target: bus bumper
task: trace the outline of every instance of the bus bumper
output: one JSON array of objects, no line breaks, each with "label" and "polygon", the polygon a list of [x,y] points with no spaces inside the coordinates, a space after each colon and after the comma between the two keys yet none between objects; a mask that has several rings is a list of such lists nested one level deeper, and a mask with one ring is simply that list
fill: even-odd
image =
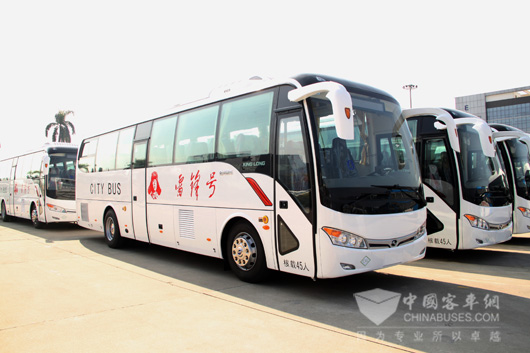
[{"label": "bus bumper", "polygon": [[485,246],[501,243],[510,240],[512,236],[512,222],[505,228],[501,230],[483,230],[471,227],[466,220],[463,224],[463,230],[464,234],[468,234],[463,236],[459,244],[458,249],[472,249]]},{"label": "bus bumper", "polygon": [[319,262],[320,269],[316,278],[333,278],[346,276],[380,269],[421,259],[425,256],[427,244],[427,236],[425,232],[423,236],[411,243],[392,248],[382,249],[356,249],[337,246],[333,245],[326,236],[321,236],[321,258]]},{"label": "bus bumper", "polygon": [[66,212],[59,212],[51,210],[48,209],[47,212],[46,216],[47,223],[64,222],[77,222],[78,220],[77,218],[77,214],[75,210],[66,210]]}]

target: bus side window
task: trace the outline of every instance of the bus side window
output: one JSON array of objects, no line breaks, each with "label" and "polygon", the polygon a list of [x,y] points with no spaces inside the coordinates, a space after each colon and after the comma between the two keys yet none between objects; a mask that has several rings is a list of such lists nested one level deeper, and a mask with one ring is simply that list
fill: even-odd
[{"label": "bus side window", "polygon": [[85,140],[82,145],[78,165],[78,171],[88,173],[95,172],[95,155],[97,147],[98,142],[98,138],[94,138],[89,140]]},{"label": "bus side window", "polygon": [[120,131],[118,141],[116,156],[116,170],[131,169],[131,162],[132,146],[135,128],[133,127]]},{"label": "bus side window", "polygon": [[175,132],[177,116],[174,116],[154,121],[151,136],[151,140],[149,150],[148,165],[150,166],[167,165],[173,163],[173,150],[175,138]]},{"label": "bus side window", "polygon": [[218,115],[219,105],[213,106],[181,114],[178,117],[176,142],[175,147],[175,163],[184,163],[205,162],[213,159],[215,144],[215,135],[217,119]]},{"label": "bus side window", "polygon": [[97,148],[96,159],[96,169],[98,172],[114,170],[115,169],[116,155],[116,149],[118,136],[118,132],[112,133],[100,136]]},{"label": "bus side window", "polygon": [[299,116],[284,118],[280,120],[278,136],[278,179],[296,201],[297,200],[303,211],[308,214],[311,210],[311,192],[309,176],[309,166],[304,145],[304,136],[302,132],[302,127]]},{"label": "bus side window", "polygon": [[[270,150],[269,146],[270,140],[270,126],[274,93],[273,91],[263,93],[233,100],[223,103],[219,128],[218,159],[235,159],[231,162],[237,168],[246,172],[259,172],[257,169],[261,168],[266,174],[270,169]],[[245,160],[244,164],[241,159]]]},{"label": "bus side window", "polygon": [[219,153],[226,156],[259,155],[269,153],[269,141],[270,125],[273,97],[273,91],[262,94],[232,101],[223,104],[220,127],[220,136],[222,143],[219,144]]},{"label": "bus side window", "polygon": [[33,155],[32,164],[30,172],[30,178],[34,180],[40,179],[41,175],[41,170],[43,153],[38,153]]},{"label": "bus side window", "polygon": [[133,152],[133,167],[134,169],[145,168],[146,164],[147,140],[143,141],[137,142],[134,143]]},{"label": "bus side window", "polygon": [[425,139],[423,163],[422,162],[423,169],[422,173],[424,183],[428,185],[450,206],[454,205],[454,191],[452,170],[447,149],[443,139]]}]

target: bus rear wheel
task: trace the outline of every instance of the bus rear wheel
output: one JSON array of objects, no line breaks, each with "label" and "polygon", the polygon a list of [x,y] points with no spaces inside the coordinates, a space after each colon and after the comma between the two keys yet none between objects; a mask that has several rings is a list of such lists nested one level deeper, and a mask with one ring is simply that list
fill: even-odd
[{"label": "bus rear wheel", "polygon": [[123,246],[124,239],[121,236],[117,218],[113,209],[106,212],[104,219],[104,230],[105,238],[107,245],[111,248],[119,248]]},{"label": "bus rear wheel", "polygon": [[238,278],[246,282],[255,283],[259,282],[266,278],[269,272],[267,268],[264,249],[258,234],[252,226],[246,223],[236,223],[229,232],[226,251],[228,264]]},{"label": "bus rear wheel", "polygon": [[7,212],[4,200],[3,202],[2,200],[1,207],[1,217],[3,222],[9,222],[11,218],[10,217],[7,213]]},{"label": "bus rear wheel", "polygon": [[40,222],[38,218],[38,212],[36,207],[35,204],[32,204],[30,214],[31,219],[33,226],[37,229],[39,229],[43,228],[44,224],[45,223]]},{"label": "bus rear wheel", "polygon": [[2,202],[2,221],[5,222],[9,222],[11,219],[11,215],[10,217],[7,213],[6,204],[3,200]]}]

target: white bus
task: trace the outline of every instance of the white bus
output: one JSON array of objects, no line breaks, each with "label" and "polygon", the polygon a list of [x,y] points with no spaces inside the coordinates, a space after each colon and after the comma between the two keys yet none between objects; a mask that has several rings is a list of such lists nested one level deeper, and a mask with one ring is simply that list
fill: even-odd
[{"label": "white bus", "polygon": [[366,86],[325,76],[302,75],[286,80],[251,80],[246,84],[215,91],[205,100],[178,107],[173,112],[155,119],[85,139],[80,146],[76,188],[79,225],[103,232],[110,248],[120,246],[124,237],[224,259],[241,280],[258,281],[271,269],[317,278],[331,278],[373,270],[423,258],[426,246],[425,218],[426,211],[418,165],[409,130],[403,120],[399,103],[385,92]]},{"label": "white bus", "polygon": [[428,246],[455,250],[460,249],[470,249],[506,241],[512,237],[512,208],[508,182],[492,138],[492,131],[485,121],[475,116],[457,110],[430,108],[405,109],[403,115],[407,120],[413,136],[419,156],[428,210],[427,222]]},{"label": "white bus", "polygon": [[4,223],[14,217],[30,219],[36,228],[41,228],[45,223],[77,222],[75,199],[75,172],[77,152],[77,145],[62,143],[50,143],[44,145],[40,150],[0,161],[0,194],[1,216]]},{"label": "white bus", "polygon": [[492,134],[499,147],[509,181],[513,202],[513,234],[530,233],[530,136],[522,131],[511,126],[500,124],[491,124],[489,125],[497,131]]}]

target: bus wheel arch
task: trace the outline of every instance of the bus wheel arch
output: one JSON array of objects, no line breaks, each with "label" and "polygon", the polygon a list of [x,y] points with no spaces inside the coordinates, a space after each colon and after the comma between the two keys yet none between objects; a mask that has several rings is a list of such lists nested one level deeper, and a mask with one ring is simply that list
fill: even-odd
[{"label": "bus wheel arch", "polygon": [[115,249],[120,248],[124,245],[124,238],[121,237],[120,229],[117,217],[115,212],[112,207],[108,206],[105,210],[103,219],[104,235],[105,240],[108,246]]},{"label": "bus wheel arch", "polygon": [[235,273],[237,277],[246,282],[255,283],[259,282],[266,278],[269,272],[267,266],[263,244],[258,232],[255,228],[248,220],[239,217],[231,220],[227,223],[223,230],[221,241],[223,258],[228,264],[231,270]]},{"label": "bus wheel arch", "polygon": [[30,207],[30,219],[33,225],[36,229],[40,229],[44,227],[44,223],[39,221],[39,219],[38,210],[36,205],[33,201]]}]

